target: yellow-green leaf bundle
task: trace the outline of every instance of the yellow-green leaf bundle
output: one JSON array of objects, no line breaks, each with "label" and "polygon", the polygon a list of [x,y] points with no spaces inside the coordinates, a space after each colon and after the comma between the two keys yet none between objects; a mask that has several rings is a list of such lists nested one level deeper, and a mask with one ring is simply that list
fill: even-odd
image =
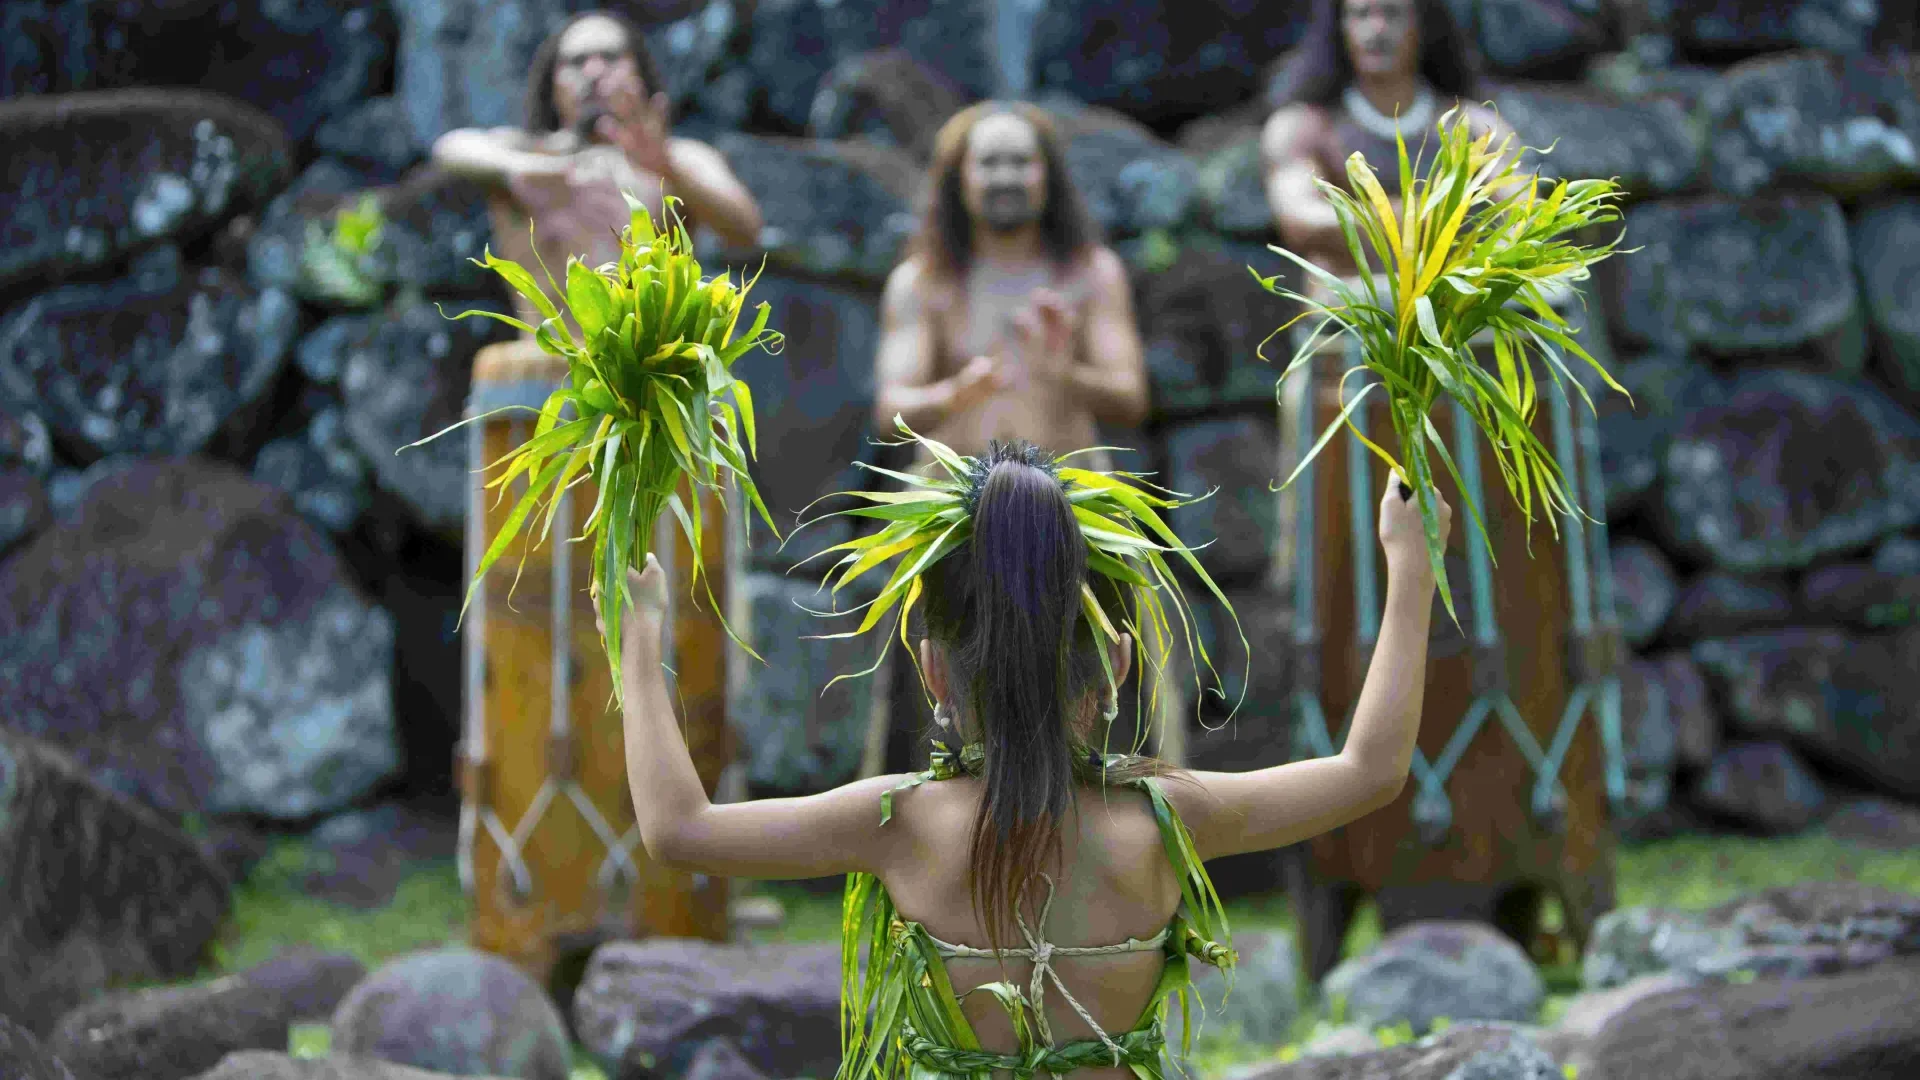
[{"label": "yellow-green leaf bundle", "polygon": [[[1618,220],[1619,186],[1607,179],[1560,180],[1546,189],[1507,151],[1513,137],[1472,136],[1464,112],[1456,107],[1439,119],[1439,148],[1429,174],[1416,180],[1404,140],[1396,136],[1402,208],[1398,219],[1372,168],[1358,152],[1347,159],[1352,194],[1323,180],[1315,183],[1334,209],[1358,274],[1352,283],[1279,246],[1271,247],[1325,284],[1337,302],[1326,304],[1254,274],[1268,290],[1303,304],[1302,317],[1322,320],[1296,352],[1281,381],[1307,365],[1327,334],[1351,333],[1360,339],[1362,363],[1345,377],[1370,371],[1377,379],[1356,392],[1287,479],[1289,485],[1345,425],[1376,455],[1402,474],[1417,494],[1431,564],[1448,611],[1456,620],[1438,533],[1433,456],[1453,475],[1476,522],[1481,518],[1429,413],[1442,393],[1460,404],[1488,439],[1508,490],[1530,526],[1537,501],[1557,531],[1557,514],[1580,512],[1558,462],[1531,430],[1538,403],[1533,357],[1540,356],[1561,394],[1569,382],[1593,408],[1585,388],[1567,367],[1561,352],[1582,359],[1613,389],[1627,393],[1575,339],[1551,302],[1554,294],[1589,276],[1589,266],[1613,254],[1618,241],[1586,248],[1569,237],[1595,224]],[[1375,388],[1384,388],[1403,460],[1399,460],[1355,427],[1351,415]],[[1477,335],[1490,334],[1494,369],[1483,366],[1470,344]]]},{"label": "yellow-green leaf bundle", "polygon": [[[1161,517],[1162,513],[1200,500],[1173,492],[1153,493],[1137,474],[1058,466],[1080,451],[1056,458],[1054,466],[1086,541],[1088,574],[1106,579],[1120,598],[1117,621],[1090,581],[1082,586],[1082,613],[1103,646],[1128,632],[1154,671],[1164,671],[1175,640],[1169,606],[1191,655],[1195,656],[1194,677],[1214,668],[1168,556],[1177,556],[1216,598],[1233,624],[1243,650],[1249,648],[1231,604],[1190,550]],[[813,612],[824,617],[865,612],[857,629],[821,638],[853,638],[873,630],[892,612],[898,629],[886,637],[872,667],[833,680],[867,675],[878,669],[895,635],[917,665],[907,634],[908,618],[923,593],[922,574],[964,544],[973,534],[967,493],[984,481],[982,462],[915,433],[896,415],[895,425],[906,438],[891,445],[918,444],[944,475],[928,470],[926,475],[898,472],[865,463],[855,464],[905,485],[904,490],[841,492],[866,504],[823,515],[813,522],[841,515],[883,521],[879,530],[833,546],[813,558],[842,553],[825,575],[833,596],[871,572],[884,571],[886,581],[874,599],[846,611]],[[1098,650],[1111,688],[1114,677],[1104,646]]]},{"label": "yellow-green leaf bundle", "polygon": [[[766,327],[771,307],[761,302],[747,334],[733,337],[752,281],[736,286],[726,273],[704,280],[685,230],[678,222],[656,224],[646,207],[629,195],[631,222],[621,237],[620,258],[596,268],[570,257],[563,287],[542,267],[559,298],[552,299],[524,267],[486,252],[476,263],[494,270],[531,303],[543,320],[537,328],[506,315],[474,309],[453,317],[490,317],[533,335],[542,350],[567,360],[568,374],[543,405],[531,438],[486,468],[506,468],[485,486],[502,489],[523,476],[527,485],[479,562],[466,602],[496,561],[538,520],[540,543],[552,529],[562,492],[591,478],[598,496],[579,540],[592,540],[592,587],[603,611],[603,641],[620,695],[622,614],[629,603],[626,569],[643,567],[660,513],[671,509],[690,545],[694,585],[700,583],[704,530],[700,499],[681,499],[681,482],[718,490],[729,476],[777,536],[778,532],[748,471],[748,456],[756,454],[753,406],[749,388],[730,374],[733,363],[755,346],[777,347],[782,336]],[[581,332],[578,338],[561,315],[562,303]]]}]

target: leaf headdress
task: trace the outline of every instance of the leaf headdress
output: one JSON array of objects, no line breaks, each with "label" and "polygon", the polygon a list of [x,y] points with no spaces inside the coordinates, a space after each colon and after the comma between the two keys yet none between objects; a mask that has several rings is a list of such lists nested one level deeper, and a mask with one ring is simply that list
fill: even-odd
[{"label": "leaf headdress", "polygon": [[[1232,622],[1243,650],[1251,653],[1233,607],[1190,549],[1165,522],[1162,513],[1200,500],[1148,484],[1139,474],[1072,467],[1064,463],[1085,450],[1033,462],[1061,483],[1087,545],[1088,581],[1082,584],[1081,610],[1097,640],[1105,646],[1129,632],[1155,672],[1164,671],[1175,638],[1174,621],[1195,662],[1194,678],[1214,667],[1170,559],[1175,558],[1209,590]],[[834,546],[812,558],[840,554],[822,582],[836,599],[850,584],[876,572],[885,582],[870,601],[845,611],[811,612],[824,617],[864,612],[856,630],[819,636],[823,639],[855,638],[879,627],[890,614],[896,619],[896,631],[883,637],[881,649],[871,668],[835,677],[833,683],[877,671],[895,635],[917,665],[908,637],[908,618],[922,597],[924,573],[970,540],[979,496],[991,467],[985,459],[962,455],[938,441],[920,436],[897,415],[894,422],[903,438],[887,445],[918,445],[933,462],[923,476],[860,463],[860,467],[902,484],[902,490],[840,492],[864,503],[812,519],[810,525],[839,515],[883,522],[878,530]],[[1112,612],[1093,588],[1096,577],[1106,580],[1122,600]],[[1097,650],[1111,689],[1116,682],[1104,647]]]}]

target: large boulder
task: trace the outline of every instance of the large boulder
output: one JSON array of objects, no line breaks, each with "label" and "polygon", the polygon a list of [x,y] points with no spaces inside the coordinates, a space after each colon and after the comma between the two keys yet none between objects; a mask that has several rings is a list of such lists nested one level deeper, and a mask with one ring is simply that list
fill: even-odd
[{"label": "large boulder", "polygon": [[45,527],[49,520],[50,505],[47,493],[40,479],[27,469],[0,467],[0,557]]},{"label": "large boulder", "polygon": [[[714,144],[758,203],[765,223],[758,244],[771,265],[805,275],[842,277],[878,284],[898,264],[916,224],[911,205],[919,182],[919,167],[905,151],[860,140],[832,142],[728,133]],[[758,252],[723,251],[721,260],[750,274],[760,260]]]},{"label": "large boulder", "polygon": [[1641,203],[1626,210],[1626,241],[1643,249],[1607,268],[1617,285],[1612,311],[1617,330],[1628,343],[1655,345],[1677,353],[1693,347],[1728,356],[1791,352],[1804,363],[1839,374],[1859,374],[1867,355],[1866,324],[1855,278],[1844,215],[1833,197],[1813,194],[1781,194],[1742,200],[1704,197]]},{"label": "large boulder", "polygon": [[451,815],[426,812],[416,806],[389,802],[370,809],[348,811],[327,820],[310,834],[309,867],[300,884],[304,894],[361,910],[377,910],[388,905],[401,883],[423,864],[435,861],[450,862],[456,855],[458,826]]},{"label": "large boulder", "polygon": [[327,1021],[346,994],[367,974],[367,967],[352,954],[328,951],[309,946],[296,946],[282,949],[267,959],[239,973],[238,977],[257,994],[279,999],[291,1023]]},{"label": "large boulder", "polygon": [[327,401],[304,426],[306,430],[269,441],[256,456],[252,470],[253,479],[285,492],[297,510],[316,525],[338,535],[350,532],[370,503],[368,468],[346,434],[344,411],[337,402]]},{"label": "large boulder", "polygon": [[544,990],[506,959],[463,947],[411,953],[381,965],[353,988],[333,1013],[331,1051],[459,1075],[500,1075],[525,1080],[566,1080],[570,1070],[569,1042],[563,1018]]},{"label": "large boulder", "polygon": [[[755,348],[735,362],[733,373],[752,387],[759,453],[751,462],[751,474],[782,538],[778,542],[755,514],[751,536],[755,557],[769,564],[785,566],[800,562],[847,538],[846,519],[823,520],[796,532],[802,510],[826,496],[872,485],[873,477],[858,475],[851,463],[869,459],[879,322],[876,299],[870,293],[832,285],[808,283],[769,273],[758,278],[746,301],[749,309],[770,304],[769,326],[786,336],[778,352]],[[806,516],[806,520],[856,505],[851,499],[823,502]],[[807,565],[815,580],[829,565],[824,559]],[[898,437],[889,424],[887,438]],[[791,452],[804,444],[807,453]]]},{"label": "large boulder", "polygon": [[1691,54],[1712,60],[1732,55],[1802,48],[1855,53],[1865,51],[1879,18],[1895,6],[1888,0],[1774,0],[1758,4],[1738,0],[1682,0],[1665,6],[1676,43]]},{"label": "large boulder", "polygon": [[1920,897],[1853,882],[1824,882],[1772,888],[1747,895],[1704,912],[1644,907],[1618,908],[1597,920],[1582,964],[1582,984],[1590,990],[1621,986],[1642,976],[1669,972],[1688,978],[1719,978],[1742,970],[1768,977],[1802,977],[1880,963],[1890,957],[1920,952]]},{"label": "large boulder", "polygon": [[1672,611],[1679,591],[1675,573],[1671,563],[1657,547],[1642,540],[1629,538],[1612,544],[1610,551],[1610,562],[1614,581],[1616,609],[1626,641],[1634,647],[1644,646],[1658,637]]},{"label": "large boulder", "polygon": [[1140,275],[1136,285],[1152,408],[1164,418],[1213,414],[1222,406],[1274,406],[1277,381],[1293,355],[1293,343],[1287,335],[1273,336],[1292,317],[1294,305],[1264,288],[1254,276],[1280,277],[1283,287],[1293,284],[1285,260],[1255,243],[1183,243],[1173,264],[1160,272]]},{"label": "large boulder", "polygon": [[249,104],[273,118],[294,142],[306,140],[322,121],[372,90],[387,77],[392,55],[392,20],[386,0],[294,0],[271,4],[236,4],[210,0],[163,0],[153,4],[125,5],[106,0],[8,3],[0,14],[0,98],[132,87],[196,88]]},{"label": "large boulder", "polygon": [[1656,490],[1670,437],[1693,408],[1711,398],[1720,384],[1707,368],[1681,355],[1654,353],[1621,364],[1613,374],[1631,397],[1610,391],[1593,397],[1608,521],[1617,521],[1643,506],[1646,498]]},{"label": "large boulder", "polygon": [[1710,763],[1719,746],[1722,725],[1705,677],[1686,650],[1674,650],[1645,658],[1649,696],[1657,696],[1660,705],[1650,707],[1664,709],[1673,732],[1675,763],[1683,768],[1700,768]]},{"label": "large boulder", "polygon": [[[200,1075],[196,1080],[448,1080],[451,1074],[387,1062],[368,1056],[333,1053],[317,1058],[300,1058],[277,1052],[252,1050],[231,1052],[214,1068]],[[465,1080],[489,1080],[468,1073]],[[490,1080],[509,1080],[504,1077],[495,1077]]]},{"label": "large boulder", "polygon": [[1909,851],[1920,847],[1920,807],[1875,797],[1850,799],[1839,805],[1822,824],[1824,832],[1835,839],[1884,850]]},{"label": "large boulder", "polygon": [[[811,584],[763,572],[737,579],[752,613],[750,639],[767,663],[747,659],[743,686],[730,719],[740,738],[750,787],[758,793],[793,795],[823,791],[853,778],[862,758],[875,676],[853,677],[871,665],[880,643],[869,640],[806,640],[854,629],[859,613],[825,621],[809,611],[847,610],[869,599],[872,591],[835,597]],[[890,652],[895,663],[907,663],[896,640]],[[822,692],[829,682],[842,674],[850,677]]]},{"label": "large boulder", "polygon": [[83,1005],[64,1015],[48,1037],[48,1046],[72,1067],[97,1080],[188,1080],[215,1066],[231,1051],[285,1048],[290,1015],[283,999],[262,993],[243,979],[228,977],[207,983],[130,992]]},{"label": "large boulder", "polygon": [[840,954],[838,945],[796,946],[737,946],[682,939],[607,944],[594,952],[573,1004],[574,1027],[583,1046],[614,1080],[652,1075],[681,1075],[706,1041],[729,1038],[751,1065],[774,1076],[831,1076],[839,1065]]},{"label": "large boulder", "polygon": [[1731,378],[1717,401],[1690,413],[1670,439],[1666,453],[1663,497],[1652,518],[1669,550],[1735,572],[1797,570],[1823,559],[1864,547],[1920,520],[1920,420],[1902,411],[1872,386],[1778,369]]},{"label": "large boulder", "polygon": [[1810,52],[1756,59],[1731,68],[1701,102],[1708,126],[1709,168],[1715,189],[1743,197],[1771,187],[1815,187],[1842,195],[1855,195],[1920,179],[1920,159],[1915,156],[1915,142],[1920,139],[1920,103],[1903,70],[1870,57]]},{"label": "large boulder", "polygon": [[1066,144],[1066,173],[1105,236],[1117,239],[1182,226],[1199,207],[1199,173],[1194,162],[1143,125],[1112,110],[1056,95],[1043,98],[1041,103],[1053,117]]},{"label": "large boulder", "polygon": [[286,140],[273,120],[247,103],[195,90],[136,90],[34,97],[0,102],[0,137],[9,147],[9,184],[0,191],[0,220],[5,220],[6,243],[0,245],[0,288],[40,283],[112,264],[155,242],[192,242],[230,216],[272,196],[288,180],[291,167]]},{"label": "large boulder", "polygon": [[0,729],[0,1012],[36,1032],[45,1032],[66,1010],[123,981],[179,979],[192,972],[229,908],[229,880],[192,840],[147,809],[100,787],[66,755],[46,744]]},{"label": "large boulder", "polygon": [[52,741],[73,753],[103,783],[172,814],[229,812],[297,820],[351,803],[398,766],[388,681],[393,649],[391,620],[361,597],[329,543],[274,491],[220,465],[186,458],[101,467],[73,512],[0,568],[0,634],[10,645],[0,656],[0,698],[11,705],[0,725]]},{"label": "large boulder", "polygon": [[1838,625],[1876,632],[1920,623],[1920,573],[1885,565],[1886,560],[1877,557],[1871,562],[1852,562],[1822,566],[1807,573],[1801,580],[1800,602],[1809,620],[1824,625]]},{"label": "large boulder", "polygon": [[390,94],[364,100],[326,120],[314,133],[314,146],[320,153],[336,157],[375,180],[384,183],[396,180],[425,156],[426,148],[415,142],[402,101]]},{"label": "large boulder", "polygon": [[1259,94],[1269,65],[1300,40],[1311,11],[1306,4],[1275,5],[1241,2],[1186,6],[1169,0],[1069,0],[1041,5],[1029,41],[1013,47],[1030,48],[1033,90],[1060,93],[1123,112],[1164,132],[1198,116],[1216,113]]},{"label": "large boulder", "polygon": [[485,317],[456,318],[464,310],[506,311],[493,297],[437,302],[399,300],[366,325],[364,335],[350,343],[340,381],[346,434],[370,466],[378,487],[404,504],[417,525],[457,538],[464,526],[472,477],[465,430],[445,434],[421,446],[409,446],[459,422],[466,414],[474,355],[487,345],[513,338],[513,329]]},{"label": "large boulder", "polygon": [[1273,424],[1261,417],[1243,415],[1182,425],[1165,433],[1167,487],[1197,501],[1170,511],[1168,524],[1191,546],[1209,545],[1196,553],[1201,563],[1217,581],[1245,581],[1259,576],[1270,567],[1279,525],[1270,488],[1277,470],[1278,439]]},{"label": "large boulder", "polygon": [[1572,180],[1603,176],[1615,179],[1634,197],[1647,198],[1677,194],[1695,188],[1703,160],[1702,140],[1684,105],[1670,97],[1624,98],[1581,87],[1541,82],[1499,85],[1492,97],[1501,117],[1516,133],[1515,143],[1540,152],[1524,159],[1545,178]]},{"label": "large boulder", "polygon": [[847,57],[837,63],[818,87],[809,112],[807,135],[824,140],[859,138],[904,149],[915,161],[925,163],[931,158],[938,129],[967,103],[965,91],[900,47],[889,47]]},{"label": "large boulder", "polygon": [[1920,627],[1894,633],[1858,637],[1834,630],[1792,629],[1703,642],[1694,646],[1691,654],[1726,705],[1728,720],[1735,729],[1756,737],[1786,740],[1829,767],[1894,794],[1920,798],[1920,706],[1911,690],[1912,673],[1920,669]]},{"label": "large boulder", "polygon": [[1920,273],[1920,198],[1904,197],[1877,203],[1856,212],[1849,230],[1860,288],[1877,345],[1876,364],[1878,373],[1904,403],[1920,408],[1920,307],[1912,303],[1912,283]]},{"label": "large boulder", "polygon": [[4,1014],[0,1014],[0,1074],[16,1080],[75,1080],[73,1073],[62,1061],[49,1052],[43,1044],[32,1033]]},{"label": "large boulder", "polygon": [[1456,23],[1478,47],[1478,53],[1490,71],[1502,75],[1564,80],[1580,74],[1590,56],[1608,44],[1599,6],[1579,0],[1446,0]]},{"label": "large boulder", "polygon": [[1622,749],[1627,784],[1626,815],[1636,821],[1660,813],[1666,806],[1678,757],[1675,712],[1660,668],[1646,659],[1634,658],[1620,670]]},{"label": "large boulder", "polygon": [[1652,1076],[1681,1076],[1703,1080],[1782,1080],[1786,1078],[1843,1076],[1860,1080],[1894,1080],[1920,1072],[1920,1016],[1911,1006],[1920,992],[1920,963],[1908,960],[1822,978],[1701,983],[1644,998],[1608,1022],[1585,1048],[1577,1067],[1580,1080],[1626,1080]]},{"label": "large boulder", "polygon": [[1794,594],[1784,575],[1745,576],[1713,571],[1693,579],[1682,589],[1667,623],[1666,633],[1671,640],[1686,642],[1734,635],[1782,626],[1793,620],[1796,613]]},{"label": "large boulder", "polygon": [[1389,934],[1370,953],[1344,962],[1325,977],[1322,993],[1345,998],[1347,1016],[1370,1027],[1393,1026],[1406,1021],[1417,1033],[1429,1030],[1436,1019],[1531,1022],[1545,997],[1545,984],[1529,957],[1517,944],[1490,926],[1478,923],[1428,920],[1412,923]]},{"label": "large boulder", "polygon": [[979,0],[851,0],[760,0],[751,7],[750,42],[746,61],[759,111],[770,124],[795,132],[805,129],[819,89],[838,65],[851,57],[884,47],[894,47],[933,70],[970,100],[994,93],[1000,84],[991,37],[995,15],[992,6]]},{"label": "large boulder", "polygon": [[1798,833],[1816,821],[1825,808],[1827,799],[1823,785],[1793,750],[1780,742],[1744,742],[1727,744],[1695,779],[1690,794],[1695,808],[1759,833],[1773,835]]},{"label": "large boulder", "polygon": [[1298,1061],[1235,1072],[1236,1080],[1563,1080],[1564,1074],[1557,1062],[1543,1049],[1532,1029],[1509,1023],[1471,1022],[1456,1024],[1416,1042],[1371,1051],[1355,1048],[1355,1052],[1301,1057]]},{"label": "large boulder", "polygon": [[0,316],[0,407],[36,410],[67,454],[86,463],[115,454],[185,455],[208,450],[244,452],[253,438],[297,332],[298,312],[291,296],[278,289],[255,290],[237,275],[217,267],[195,268],[185,265],[177,248],[162,245],[135,258],[130,276],[109,283],[76,283],[50,289]]}]

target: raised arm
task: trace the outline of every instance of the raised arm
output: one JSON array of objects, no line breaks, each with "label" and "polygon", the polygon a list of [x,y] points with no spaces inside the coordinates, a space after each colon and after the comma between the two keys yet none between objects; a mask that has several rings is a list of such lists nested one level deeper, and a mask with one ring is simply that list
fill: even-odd
[{"label": "raised arm", "polygon": [[1308,105],[1288,105],[1271,114],[1263,130],[1260,144],[1267,202],[1283,246],[1310,257],[1327,250],[1340,250],[1344,242],[1336,213],[1313,183],[1320,176],[1313,149],[1323,136],[1326,119],[1323,111]]},{"label": "raised arm", "polygon": [[[1388,567],[1388,583],[1381,629],[1344,747],[1335,755],[1240,773],[1194,772],[1195,785],[1172,783],[1166,788],[1188,826],[1202,859],[1282,847],[1336,828],[1391,803],[1404,787],[1417,737],[1424,693],[1428,639],[1435,583],[1427,557],[1418,506],[1401,498],[1395,473],[1381,502],[1379,532]],[[1451,509],[1442,499],[1440,506],[1442,542],[1450,531]]]},{"label": "raised arm", "polygon": [[875,366],[874,423],[879,430],[892,434],[895,414],[916,430],[927,431],[937,427],[947,416],[968,407],[1000,388],[1005,380],[998,364],[989,358],[976,358],[958,374],[944,379],[936,378],[934,329],[926,300],[927,283],[919,259],[910,257],[890,274],[882,299],[880,337]]},{"label": "raised arm", "polygon": [[569,168],[569,160],[561,155],[542,154],[526,149],[524,134],[513,128],[469,129],[451,130],[437,139],[431,149],[431,159],[442,171],[467,177],[489,186],[505,186],[513,176],[542,175],[560,176]]},{"label": "raised arm", "polygon": [[649,858],[667,867],[688,872],[766,879],[801,878],[880,870],[893,846],[906,842],[901,829],[880,828],[881,795],[901,779],[896,776],[874,777],[813,796],[712,804],[695,770],[662,673],[661,645],[667,607],[665,576],[651,555],[645,572],[628,571],[628,586],[634,600],[624,617],[622,651],[625,758],[630,789],[643,842]]},{"label": "raised arm", "polygon": [[710,228],[730,245],[737,248],[757,248],[763,223],[762,214],[753,196],[738,179],[725,159],[715,148],[694,140],[675,138],[668,143],[668,188],[674,194],[685,199],[694,220]]}]

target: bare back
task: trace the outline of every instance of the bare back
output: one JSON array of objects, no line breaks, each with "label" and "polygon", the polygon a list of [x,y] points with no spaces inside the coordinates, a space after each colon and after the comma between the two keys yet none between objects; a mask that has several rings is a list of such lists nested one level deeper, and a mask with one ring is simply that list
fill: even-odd
[{"label": "bare back", "polygon": [[[1055,947],[1090,947],[1152,937],[1167,926],[1182,899],[1179,884],[1145,794],[1131,788],[1083,788],[1062,830],[1062,859],[1046,871],[1055,889],[1044,927],[1037,921],[1049,890],[1038,882],[1021,910],[1029,928]],[[944,941],[986,948],[989,938],[971,904],[967,855],[973,820],[985,791],[984,780],[963,776],[898,793],[892,825],[904,832],[891,864],[878,875],[901,914]],[[1158,949],[1101,956],[1055,958],[1053,966],[1070,992],[1106,1032],[1122,1032],[1133,1026],[1147,1005],[1168,958]],[[996,960],[964,957],[946,961],[956,995],[1004,978],[1026,989],[1035,965],[1023,959]],[[1011,1054],[1019,1045],[1005,1012],[985,993],[961,997],[962,1011],[986,1048]],[[1058,1041],[1092,1038],[1096,1035],[1050,982],[1044,1006]],[[1130,1070],[1109,1068],[1075,1071],[1091,1080],[1133,1080]],[[1002,948],[1028,945],[1017,925],[1009,923],[1000,933]]]}]

